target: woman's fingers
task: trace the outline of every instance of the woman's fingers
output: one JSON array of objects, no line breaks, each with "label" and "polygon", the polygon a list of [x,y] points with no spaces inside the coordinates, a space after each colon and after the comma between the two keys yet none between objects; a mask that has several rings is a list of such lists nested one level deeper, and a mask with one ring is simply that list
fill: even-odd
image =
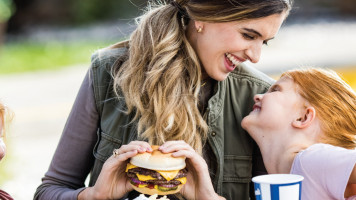
[{"label": "woman's fingers", "polygon": [[152,151],[151,145],[148,143],[144,141],[133,141],[128,144],[131,145],[131,144],[134,145],[138,145],[142,147],[144,149],[150,151]]},{"label": "woman's fingers", "polygon": [[134,156],[137,155],[138,151],[137,150],[133,150],[133,151],[126,152],[118,155],[116,159],[115,155],[114,158],[115,159],[119,161],[125,161]]},{"label": "woman's fingers", "polygon": [[152,151],[151,147],[147,142],[141,141],[133,141],[126,145],[122,145],[119,149],[114,149],[113,151],[113,155],[109,158],[107,163],[112,166],[117,166],[131,158],[139,153],[147,152],[151,152]]},{"label": "woman's fingers", "polygon": [[147,142],[141,141],[133,141],[126,145],[122,145],[118,150],[118,154],[122,154],[126,152],[137,150],[139,153],[148,152],[152,152],[152,148],[151,147]]},{"label": "woman's fingers", "polygon": [[205,160],[193,149],[190,145],[183,141],[168,141],[160,147],[160,150],[164,153],[172,153],[173,158],[174,157],[186,157],[187,159],[187,163],[189,162],[194,169],[197,173],[205,173],[208,171],[208,167]]},{"label": "woman's fingers", "polygon": [[207,163],[206,162],[201,155],[198,154],[190,145],[183,141],[168,141],[158,148],[164,153],[172,153],[172,157],[186,157],[187,159],[186,161],[188,170],[187,183],[183,187],[181,191],[182,195],[188,199],[215,199],[216,194],[212,185],[209,172]]},{"label": "woman's fingers", "polygon": [[168,141],[158,148],[158,149],[164,153],[172,153],[172,156],[175,157],[185,157],[189,159],[194,160],[198,159],[200,163],[201,162],[205,160],[190,146],[190,145],[183,141]]},{"label": "woman's fingers", "polygon": [[185,150],[194,151],[194,150],[190,145],[185,142],[181,140],[179,141],[169,141],[160,146],[159,149],[161,151],[164,153],[171,153],[176,151]]},{"label": "woman's fingers", "polygon": [[115,156],[115,155],[110,156],[104,164],[103,168],[104,168],[111,171],[116,171],[119,167],[123,167],[124,164],[126,168],[126,165],[124,163],[130,158],[136,155],[137,153],[137,151],[135,150],[133,151],[132,151],[121,154]]},{"label": "woman's fingers", "polygon": [[191,159],[195,156],[196,156],[196,152],[189,150],[180,150],[178,151],[177,151],[173,153],[172,154],[173,157],[185,157]]},{"label": "woman's fingers", "polygon": [[187,159],[187,163],[190,163],[191,165],[197,173],[205,173],[205,171],[208,171],[208,167],[206,161],[197,153],[195,151],[181,150],[182,151],[175,152],[171,155],[174,157],[186,157]]}]

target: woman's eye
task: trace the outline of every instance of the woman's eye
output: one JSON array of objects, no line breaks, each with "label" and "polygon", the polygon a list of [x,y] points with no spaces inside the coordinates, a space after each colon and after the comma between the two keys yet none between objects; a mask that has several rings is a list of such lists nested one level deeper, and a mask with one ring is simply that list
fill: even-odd
[{"label": "woman's eye", "polygon": [[243,37],[249,40],[253,40],[256,38],[254,36],[244,33],[243,32]]},{"label": "woman's eye", "polygon": [[267,46],[268,46],[268,41],[263,41],[263,44]]}]

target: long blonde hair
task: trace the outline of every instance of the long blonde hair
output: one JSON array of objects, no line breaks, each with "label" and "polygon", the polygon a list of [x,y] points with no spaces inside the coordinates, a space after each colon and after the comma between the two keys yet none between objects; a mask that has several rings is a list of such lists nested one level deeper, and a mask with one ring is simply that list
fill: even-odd
[{"label": "long blonde hair", "polygon": [[331,70],[314,68],[307,68],[295,70],[285,72],[282,76],[290,77],[298,85],[297,89],[301,96],[309,102],[316,110],[316,115],[320,120],[323,135],[321,139],[323,143],[325,143],[350,149],[354,149],[356,146],[356,94],[350,86],[337,75],[337,73]]},{"label": "long blonde hair", "polygon": [[184,140],[201,154],[203,144],[207,137],[208,127],[197,107],[201,81],[201,68],[199,58],[190,44],[185,34],[185,29],[189,19],[212,22],[225,22],[263,17],[278,13],[287,12],[290,8],[290,2],[285,0],[268,0],[250,1],[218,0],[177,0],[169,4],[164,3],[158,4],[150,3],[146,13],[138,19],[138,27],[132,34],[129,41],[122,42],[113,47],[128,47],[128,60],[121,65],[116,67],[113,74],[114,78],[114,87],[116,94],[123,94],[127,103],[128,112],[135,111],[135,119],[138,119],[138,133],[141,139],[148,139],[150,143],[159,145],[169,140]]}]

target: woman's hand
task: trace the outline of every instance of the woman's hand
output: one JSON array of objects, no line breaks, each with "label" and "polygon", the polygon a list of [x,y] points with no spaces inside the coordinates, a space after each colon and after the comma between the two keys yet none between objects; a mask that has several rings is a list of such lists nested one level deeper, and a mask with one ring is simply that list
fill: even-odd
[{"label": "woman's hand", "polygon": [[221,199],[225,199],[219,196],[215,193],[210,177],[207,164],[203,158],[189,145],[183,141],[169,141],[158,148],[164,153],[172,153],[172,157],[179,157],[183,156],[187,158],[186,162],[188,171],[187,178],[187,182],[182,188],[180,192],[186,199],[190,200],[195,199],[214,200]]},{"label": "woman's hand", "polygon": [[134,156],[138,153],[148,152],[152,152],[151,146],[147,142],[139,141],[133,141],[128,144],[120,146],[120,149],[115,150],[117,155],[113,155],[106,160],[108,161],[105,162],[97,180],[93,187],[89,187],[82,191],[78,196],[78,200],[105,199],[118,199],[122,197],[133,189],[130,183],[125,171],[128,159]]}]

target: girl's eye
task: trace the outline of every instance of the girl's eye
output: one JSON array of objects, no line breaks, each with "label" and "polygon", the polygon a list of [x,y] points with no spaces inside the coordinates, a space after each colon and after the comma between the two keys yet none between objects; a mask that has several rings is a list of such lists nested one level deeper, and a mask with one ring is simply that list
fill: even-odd
[{"label": "girl's eye", "polygon": [[243,37],[246,39],[250,40],[254,40],[256,38],[254,36],[244,33],[243,32]]},{"label": "girl's eye", "polygon": [[279,90],[278,86],[272,86],[269,90],[268,92],[274,92],[279,91]]},{"label": "girl's eye", "polygon": [[267,46],[268,46],[268,41],[263,41],[263,44]]}]

